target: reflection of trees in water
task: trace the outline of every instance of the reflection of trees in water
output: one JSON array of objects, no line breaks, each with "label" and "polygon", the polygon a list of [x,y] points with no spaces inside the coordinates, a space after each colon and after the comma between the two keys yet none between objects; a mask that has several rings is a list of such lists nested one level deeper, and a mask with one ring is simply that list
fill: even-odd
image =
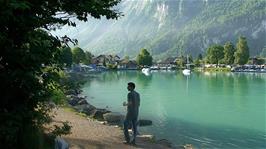
[{"label": "reflection of trees in water", "polygon": [[[234,76],[235,81],[234,81],[235,86],[239,93],[243,94],[241,95],[246,95],[249,91],[250,90],[258,89],[259,90],[264,90],[265,92],[265,80],[266,76],[264,73],[263,75],[258,73],[235,73]],[[254,84],[252,87],[251,84]]]},{"label": "reflection of trees in water", "polygon": [[221,77],[219,77],[217,73],[211,73],[205,72],[207,87],[209,91],[210,89],[210,91],[215,93],[219,93],[221,92],[220,88],[221,90],[221,86],[223,83],[223,81]]},{"label": "reflection of trees in water", "polygon": [[207,88],[211,93],[223,95],[228,95],[228,100],[232,100],[234,101],[236,106],[240,108],[244,106],[247,102],[248,100],[252,100],[250,96],[248,96],[251,91],[262,90],[260,91],[265,91],[266,89],[265,83],[266,79],[266,75],[264,74],[260,74],[252,73],[254,74],[244,73],[208,73],[205,76],[207,84]]},{"label": "reflection of trees in water", "polygon": [[172,82],[172,79],[176,77],[176,73],[178,72],[175,71],[168,71],[164,72],[155,72],[158,73],[163,76],[163,78],[167,80],[171,80]]},{"label": "reflection of trees in water", "polygon": [[208,89],[215,92],[216,93],[223,94],[221,93],[230,94],[236,94],[240,93],[243,95],[249,94],[248,93],[249,85],[248,81],[249,82],[246,75],[239,75],[231,73],[210,73],[206,75],[207,85]]},{"label": "reflection of trees in water", "polygon": [[149,85],[152,80],[152,74],[148,75],[146,75],[142,73],[137,73],[136,76],[137,74],[136,81],[137,85],[138,85],[144,88],[148,86],[149,86]]},{"label": "reflection of trees in water", "polygon": [[102,72],[98,74],[98,77],[96,77],[96,80],[100,82],[114,82],[118,81],[122,79],[130,79],[135,78],[137,73],[139,72],[135,71],[105,71],[107,72]]}]

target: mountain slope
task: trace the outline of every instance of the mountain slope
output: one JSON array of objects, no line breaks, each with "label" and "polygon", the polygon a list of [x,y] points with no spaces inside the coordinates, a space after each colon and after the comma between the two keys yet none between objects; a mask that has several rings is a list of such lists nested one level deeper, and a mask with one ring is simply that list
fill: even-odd
[{"label": "mountain slope", "polygon": [[158,58],[174,55],[190,53],[194,56],[200,53],[204,53],[207,47],[214,43],[223,44],[227,41],[231,41],[235,43],[238,37],[242,35],[247,37],[250,48],[251,55],[258,55],[261,50],[266,44],[266,0],[141,0],[135,1],[128,0],[120,2],[122,3],[118,6],[125,16],[117,20],[92,20],[87,23],[80,23],[76,29],[65,28],[61,30],[61,34],[66,34],[73,38],[77,38],[81,47],[96,54],[105,53],[117,53],[122,56],[127,54],[134,58],[141,48],[147,48],[152,54]]}]

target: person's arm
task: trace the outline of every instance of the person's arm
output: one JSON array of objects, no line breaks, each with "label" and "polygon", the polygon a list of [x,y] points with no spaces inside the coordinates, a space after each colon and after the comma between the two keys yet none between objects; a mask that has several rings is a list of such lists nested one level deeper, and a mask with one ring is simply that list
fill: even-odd
[{"label": "person's arm", "polygon": [[132,105],[132,99],[129,93],[127,97],[127,102],[123,102],[123,106],[128,106]]},{"label": "person's arm", "polygon": [[130,106],[132,105],[132,97],[130,93],[128,93],[128,97],[127,102],[128,100],[127,105]]}]

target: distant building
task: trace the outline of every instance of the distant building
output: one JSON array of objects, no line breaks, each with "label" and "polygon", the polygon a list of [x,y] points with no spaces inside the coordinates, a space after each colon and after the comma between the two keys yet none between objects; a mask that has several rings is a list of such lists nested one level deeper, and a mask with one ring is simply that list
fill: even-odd
[{"label": "distant building", "polygon": [[125,60],[121,60],[118,65],[118,69],[137,69],[138,67],[137,62],[134,60],[127,60],[123,59]]},{"label": "distant building", "polygon": [[117,55],[100,55],[96,57],[95,56],[92,60],[92,63],[97,65],[101,66],[109,64],[117,65],[119,63],[120,59],[121,58]]}]

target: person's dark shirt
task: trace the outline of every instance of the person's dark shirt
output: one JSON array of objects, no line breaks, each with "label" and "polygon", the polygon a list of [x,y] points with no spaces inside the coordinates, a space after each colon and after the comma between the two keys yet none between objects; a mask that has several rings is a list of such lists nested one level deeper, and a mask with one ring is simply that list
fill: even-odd
[{"label": "person's dark shirt", "polygon": [[140,96],[138,92],[137,94],[137,92],[133,90],[134,91],[129,92],[128,95],[128,103],[130,103],[127,107],[128,115],[133,116],[138,116],[138,114],[140,103]]}]

